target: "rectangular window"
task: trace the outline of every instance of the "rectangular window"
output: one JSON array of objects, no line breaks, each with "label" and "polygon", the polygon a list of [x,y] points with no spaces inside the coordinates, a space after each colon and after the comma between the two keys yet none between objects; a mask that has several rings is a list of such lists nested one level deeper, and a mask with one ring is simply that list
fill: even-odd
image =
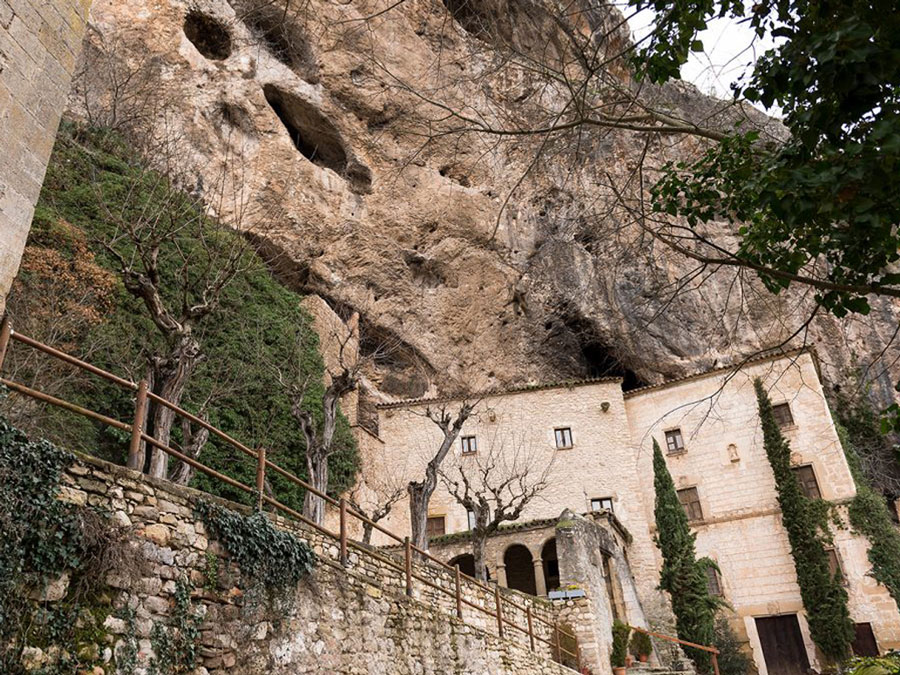
[{"label": "rectangular window", "polygon": [[680,429],[674,429],[665,432],[667,451],[669,454],[673,454],[683,452],[685,448],[682,434]]},{"label": "rectangular window", "polygon": [[467,514],[467,521],[469,530],[474,530],[476,525],[476,519],[474,511],[468,509]]},{"label": "rectangular window", "polygon": [[477,443],[476,436],[472,435],[473,436],[465,436],[461,437],[461,444],[462,454],[473,454],[477,452]]},{"label": "rectangular window", "polygon": [[555,429],[555,437],[557,449],[565,449],[573,447],[571,428],[565,427],[567,428],[559,428]]},{"label": "rectangular window", "polygon": [[604,497],[602,498],[593,498],[590,500],[591,510],[595,512],[603,510],[613,511],[613,501],[611,497]]},{"label": "rectangular window", "polygon": [[773,415],[780,428],[790,427],[794,425],[794,421],[789,403],[782,403],[772,406]]},{"label": "rectangular window", "polygon": [[426,536],[429,538],[441,536],[445,534],[445,516],[430,516],[427,518],[426,531]]},{"label": "rectangular window", "polygon": [[702,510],[698,491],[696,487],[692,487],[679,490],[677,492],[679,500],[684,508],[689,521],[699,521],[703,520]]},{"label": "rectangular window", "polygon": [[820,499],[821,495],[812,465],[804,465],[791,468],[795,475],[805,496],[811,499]]},{"label": "rectangular window", "polygon": [[706,568],[708,591],[710,595],[718,597],[723,595],[718,571],[711,566]]}]

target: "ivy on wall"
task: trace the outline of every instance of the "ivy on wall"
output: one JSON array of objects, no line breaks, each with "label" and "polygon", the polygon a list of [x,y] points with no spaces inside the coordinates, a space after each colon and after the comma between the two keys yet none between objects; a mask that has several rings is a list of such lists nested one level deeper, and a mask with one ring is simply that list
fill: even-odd
[{"label": "ivy on wall", "polygon": [[806,610],[811,638],[826,657],[834,661],[841,661],[849,655],[850,645],[854,638],[854,627],[849,614],[847,593],[837,574],[831,572],[825,546],[828,535],[824,500],[813,500],[805,496],[796,477],[791,469],[790,445],[783,436],[773,413],[771,402],[761,380],[754,381],[763,433],[765,451],[774,474],[778,501],[782,514],[783,525],[787,531],[803,603]]},{"label": "ivy on wall", "polygon": [[265,582],[267,587],[286,588],[294,585],[313,570],[317,560],[315,554],[309,546],[291,533],[277,530],[265,513],[257,511],[247,516],[206,501],[200,501],[194,509],[211,533],[220,541],[244,574],[258,582]]},{"label": "ivy on wall", "polygon": [[[710,566],[715,566],[715,562],[707,558],[696,559],[695,535],[691,530],[684,508],[678,498],[675,486],[658,443],[653,439],[653,460],[655,496],[654,514],[657,531],[655,542],[663,557],[659,587],[669,594],[676,621],[676,631],[679,639],[703,645],[711,645],[715,638],[715,612],[721,605],[721,601],[709,593],[706,569]],[[710,653],[700,650],[685,648],[687,654],[695,664],[699,672],[709,672],[711,668]]]},{"label": "ivy on wall", "polygon": [[900,532],[892,521],[888,505],[884,497],[870,485],[862,469],[860,458],[847,429],[842,424],[836,424],[837,431],[858,491],[849,506],[848,513],[852,527],[867,538],[869,542],[868,559],[872,566],[871,575],[880,583],[885,586],[895,601],[900,607]]}]

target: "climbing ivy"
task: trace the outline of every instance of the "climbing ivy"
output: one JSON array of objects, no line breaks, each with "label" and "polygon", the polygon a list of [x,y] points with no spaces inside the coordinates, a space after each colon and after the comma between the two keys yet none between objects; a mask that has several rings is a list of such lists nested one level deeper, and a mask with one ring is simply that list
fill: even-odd
[{"label": "climbing ivy", "polygon": [[832,574],[824,544],[828,536],[822,516],[823,512],[821,500],[812,500],[805,496],[791,468],[790,445],[783,436],[773,413],[771,402],[761,381],[757,378],[754,382],[762,427],[765,450],[775,478],[777,494],[784,526],[787,531],[795,567],[812,639],[825,656],[835,661],[841,661],[849,655],[850,645],[854,638],[854,627],[849,615],[847,594],[837,574]]},{"label": "climbing ivy", "polygon": [[255,512],[248,516],[202,500],[195,507],[196,513],[203,521],[212,535],[219,539],[244,574],[257,581],[264,581],[268,587],[286,588],[294,585],[311,572],[316,563],[316,555],[309,546],[292,534],[276,529],[264,512]]},{"label": "climbing ivy", "polygon": [[171,624],[167,626],[157,622],[153,626],[151,633],[151,643],[154,655],[150,660],[149,675],[176,675],[193,671],[196,665],[202,619],[194,607],[191,598],[193,586],[184,578],[177,580],[174,596],[174,610]]},{"label": "climbing ivy", "polygon": [[836,424],[837,431],[858,491],[849,506],[848,513],[852,527],[865,536],[869,542],[868,559],[872,566],[871,575],[880,583],[885,586],[895,601],[900,607],[900,533],[891,519],[889,508],[883,496],[870,485],[862,469],[860,458],[847,429],[842,424]]},{"label": "climbing ivy", "polygon": [[[686,513],[678,498],[675,486],[658,443],[653,439],[653,450],[654,486],[656,495],[654,512],[657,531],[655,542],[663,557],[659,587],[669,593],[676,620],[676,633],[681,640],[709,646],[714,640],[714,624],[716,611],[721,605],[721,601],[709,593],[706,569],[710,566],[715,566],[715,562],[707,558],[696,559],[695,534],[691,532]],[[700,672],[708,672],[711,666],[709,652],[686,647],[685,651]]]}]

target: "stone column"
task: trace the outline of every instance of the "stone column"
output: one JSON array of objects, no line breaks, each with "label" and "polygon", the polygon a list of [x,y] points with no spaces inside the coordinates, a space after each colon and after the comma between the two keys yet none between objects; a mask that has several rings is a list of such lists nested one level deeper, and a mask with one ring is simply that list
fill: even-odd
[{"label": "stone column", "polygon": [[7,296],[17,272],[59,123],[69,90],[85,27],[91,0],[4,0],[0,5],[0,135],[3,157],[0,161],[0,316],[4,312]]},{"label": "stone column", "polygon": [[499,586],[506,588],[508,587],[507,578],[505,569],[505,565],[502,562],[497,564],[496,569],[497,582]]},{"label": "stone column", "polygon": [[536,594],[539,596],[546,596],[547,592],[542,558],[538,557],[538,558],[533,559],[534,572],[536,589]]}]

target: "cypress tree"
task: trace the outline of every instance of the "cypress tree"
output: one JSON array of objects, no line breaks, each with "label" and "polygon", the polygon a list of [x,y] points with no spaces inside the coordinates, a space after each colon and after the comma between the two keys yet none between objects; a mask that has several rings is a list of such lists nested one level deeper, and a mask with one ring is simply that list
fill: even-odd
[{"label": "cypress tree", "polygon": [[823,501],[806,498],[791,468],[789,444],[782,435],[772,410],[772,405],[760,379],[754,381],[763,433],[765,450],[775,478],[778,502],[782,512],[782,520],[787,533],[812,639],[826,657],[834,661],[840,661],[848,656],[854,635],[854,627],[849,615],[847,594],[838,575],[831,572],[823,539],[827,532],[827,511],[822,508]]},{"label": "cypress tree", "polygon": [[[722,601],[709,594],[706,568],[716,564],[708,558],[697,560],[695,548],[695,534],[691,532],[686,513],[678,498],[675,486],[658,443],[653,439],[654,484],[656,496],[654,513],[657,530],[655,542],[663,557],[659,588],[669,594],[676,621],[676,632],[680,639],[704,645],[712,645],[715,635],[715,614]],[[708,652],[685,647],[685,651],[695,664],[699,672],[708,672],[710,668],[710,657]]]}]

